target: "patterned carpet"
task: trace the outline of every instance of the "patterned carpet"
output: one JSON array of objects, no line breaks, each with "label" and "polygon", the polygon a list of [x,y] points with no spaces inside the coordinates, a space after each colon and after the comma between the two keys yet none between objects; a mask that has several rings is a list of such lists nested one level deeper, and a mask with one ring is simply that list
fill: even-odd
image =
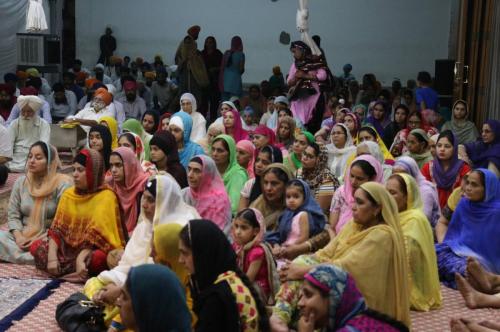
[{"label": "patterned carpet", "polygon": [[[449,322],[452,317],[467,317],[476,321],[487,320],[500,321],[500,310],[488,309],[483,309],[471,310],[466,307],[462,298],[459,292],[442,286],[442,290],[444,301],[442,309],[429,312],[411,312],[413,331],[449,331]],[[55,310],[56,306],[74,292],[81,290],[82,285],[73,284],[64,282],[46,299],[41,301],[38,306],[21,320],[15,323],[8,331],[28,332],[29,331],[60,331],[55,320]],[[34,278],[47,279],[47,274],[38,271],[33,267],[4,263],[0,263],[0,278],[12,277],[23,278]]]}]

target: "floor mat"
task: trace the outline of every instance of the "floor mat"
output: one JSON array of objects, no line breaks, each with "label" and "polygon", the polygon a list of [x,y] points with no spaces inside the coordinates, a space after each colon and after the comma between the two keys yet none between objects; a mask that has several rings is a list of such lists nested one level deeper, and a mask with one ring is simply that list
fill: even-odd
[{"label": "floor mat", "polygon": [[15,324],[9,329],[6,331],[13,332],[31,332],[35,331],[52,332],[57,332],[61,331],[55,319],[55,314],[57,305],[62,302],[73,293],[82,290],[83,285],[75,284],[64,282],[55,290],[51,296],[46,299],[39,302],[38,306],[21,320],[13,323]]},{"label": "floor mat", "polygon": [[412,324],[412,331],[450,331],[449,324],[451,318],[460,317],[465,317],[475,321],[480,321],[487,320],[500,322],[500,310],[494,309],[474,309],[474,310],[467,308],[461,295],[458,291],[442,286],[441,287],[443,298],[443,305],[441,309],[428,312],[411,312]]},{"label": "floor mat", "polygon": [[51,294],[51,290],[58,287],[60,282],[56,280],[5,278],[0,278],[0,294],[3,294],[0,298],[0,330],[4,331],[5,330],[12,325],[12,321],[21,319],[27,314],[33,310],[40,301],[46,298]]}]

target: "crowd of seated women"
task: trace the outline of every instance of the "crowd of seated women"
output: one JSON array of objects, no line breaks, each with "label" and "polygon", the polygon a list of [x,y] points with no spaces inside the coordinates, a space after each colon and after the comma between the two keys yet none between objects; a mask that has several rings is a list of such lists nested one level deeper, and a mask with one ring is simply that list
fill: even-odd
[{"label": "crowd of seated women", "polygon": [[[467,105],[463,100],[453,105],[453,118],[441,126],[424,110],[412,110],[407,106],[376,97],[366,105],[336,104],[318,132],[310,133],[288,109],[289,102],[283,95],[268,105],[268,120],[241,118],[237,105],[229,100],[221,104],[221,117],[209,126],[204,138],[193,141],[193,114],[182,109],[195,98],[191,95],[181,97],[181,110],[155,128],[146,130],[137,119],[128,119],[119,130],[116,120],[106,115],[89,128],[87,146],[74,157],[72,177],[60,173],[57,149],[41,140],[30,145],[24,174],[15,182],[9,202],[7,231],[0,231],[0,259],[11,263],[34,265],[51,276],[82,284],[81,292],[103,307],[106,323],[110,330],[241,331],[406,331],[411,329],[410,310],[429,311],[443,307],[440,283],[461,290],[468,307],[500,307],[497,295],[500,291],[500,184],[498,178],[500,166],[500,121],[490,120],[482,125],[480,137],[470,137]],[[451,326],[462,328],[474,323],[456,319]]]}]

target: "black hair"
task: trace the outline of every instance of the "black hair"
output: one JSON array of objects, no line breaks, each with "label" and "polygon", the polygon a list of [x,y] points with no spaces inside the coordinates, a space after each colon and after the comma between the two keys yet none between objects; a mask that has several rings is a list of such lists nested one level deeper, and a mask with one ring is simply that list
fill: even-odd
[{"label": "black hair", "polygon": [[42,85],[42,82],[40,77],[31,77],[27,79],[25,85],[26,87],[31,86],[35,88],[39,91]]},{"label": "black hair", "polygon": [[312,38],[315,43],[318,47],[321,47],[321,37],[319,35],[316,35],[312,36]]},{"label": "black hair", "polygon": [[146,190],[154,197],[156,198],[156,190],[157,182],[156,178],[154,178],[146,182],[145,189]]},{"label": "black hair", "polygon": [[390,100],[391,96],[391,93],[386,89],[382,89],[378,94],[379,98],[380,96],[384,97],[385,100]]},{"label": "black hair", "polygon": [[361,169],[365,175],[366,174],[369,178],[370,180],[375,178],[377,174],[375,169],[368,161],[364,160],[355,160],[351,165],[351,169],[355,166],[361,168]]},{"label": "black hair", "polygon": [[135,151],[137,148],[134,135],[129,132],[126,132],[121,135],[120,135],[119,139],[123,138],[121,137],[126,137],[126,138],[129,143],[133,145]]},{"label": "black hair", "polygon": [[86,166],[87,157],[84,154],[80,153],[76,155],[73,160],[73,163],[77,163],[83,166],[83,167],[87,167]]},{"label": "black hair", "polygon": [[319,145],[315,142],[308,142],[308,147],[310,147],[314,149],[316,157],[317,156],[319,155],[321,150]]},{"label": "black hair", "polygon": [[[271,331],[268,317],[266,308],[260,297],[260,295],[255,289],[252,283],[249,279],[247,275],[238,267],[236,267],[234,272],[235,272],[242,282],[249,290],[255,302],[257,309],[259,317],[259,331],[266,332]],[[179,238],[185,246],[191,250],[193,249],[191,240],[189,232],[190,232],[189,223],[192,221],[188,221],[188,225],[185,225],[182,229],[179,235]],[[194,255],[193,260],[194,262]]]},{"label": "black hair", "polygon": [[452,131],[450,130],[445,130],[440,133],[436,142],[436,143],[440,141],[438,140],[441,140],[441,138],[447,138],[454,147],[455,143],[455,137]]},{"label": "black hair", "polygon": [[369,133],[370,135],[376,139],[377,139],[377,135],[376,130],[371,127],[366,126],[362,127],[359,131],[358,134],[364,131]]},{"label": "black hair", "polygon": [[78,64],[78,65],[82,65],[82,61],[80,59],[76,59],[73,61],[73,65]]},{"label": "black hair", "polygon": [[1,185],[5,184],[8,178],[8,175],[9,171],[6,165],[0,165],[0,185]]},{"label": "black hair", "polygon": [[38,142],[33,143],[30,148],[29,150],[30,152],[32,148],[36,146],[39,146],[41,148],[44,155],[47,160],[49,159],[48,154],[49,156],[49,150],[48,152],[47,144],[45,142],[41,141],[36,141]]},{"label": "black hair", "polygon": [[420,71],[417,76],[417,80],[421,82],[422,83],[426,84],[430,84],[432,79],[430,73],[426,71]]},{"label": "black hair", "polygon": [[[349,136],[348,135],[347,131],[345,127],[339,124],[335,124],[334,127],[337,126],[335,127],[339,127],[341,128],[343,132],[345,137]],[[333,133],[333,129],[332,127],[332,131]]]},{"label": "black hair", "polygon": [[191,157],[190,162],[195,162],[201,165],[203,165],[203,161],[202,160],[199,156],[196,156],[192,158]]},{"label": "black hair", "polygon": [[259,228],[260,230],[260,225],[258,221],[255,213],[252,209],[248,208],[247,208],[237,213],[235,219],[240,219],[245,221],[253,228]]},{"label": "black hair", "polygon": [[225,139],[224,139],[220,137],[215,139],[212,142],[212,147],[214,143],[215,145],[215,143],[220,141],[223,145],[226,151],[230,152],[229,146]]},{"label": "black hair", "polygon": [[480,182],[483,187],[485,187],[485,176],[483,172],[479,170],[475,169],[477,170],[474,170],[470,173],[475,173],[479,175],[480,179]]},{"label": "black hair", "polygon": [[409,330],[407,326],[403,323],[387,315],[369,308],[368,308],[362,313],[367,316],[386,323],[390,325],[395,328],[401,332],[409,332]]},{"label": "black hair", "polygon": [[[293,117],[293,115],[291,111],[289,110],[291,109],[285,108],[287,109],[283,109],[279,110],[278,114],[278,116],[280,112],[284,112],[288,115],[287,116]],[[282,104],[284,103],[279,103]]]},{"label": "black hair", "polygon": [[401,175],[396,173],[397,174],[393,174],[387,179],[394,179],[398,182],[401,192],[406,195],[408,194],[406,183],[404,179]]},{"label": "black hair", "polygon": [[286,184],[290,180],[286,172],[284,171],[280,168],[274,167],[269,167],[271,168],[266,169],[263,174],[262,177],[270,173],[275,174],[279,181],[280,181]]},{"label": "black hair", "polygon": [[400,104],[395,108],[394,112],[395,114],[397,110],[402,109],[405,111],[407,118],[409,115],[410,111],[408,107],[407,106],[403,104]]},{"label": "black hair", "polygon": [[64,92],[65,90],[64,85],[62,83],[58,82],[56,83],[52,86],[52,90],[55,92]]},{"label": "black hair", "polygon": [[[285,188],[294,187],[300,188],[301,192],[304,197],[305,193],[305,190],[303,185],[302,182],[297,179],[293,179],[289,181],[288,181]],[[304,198],[305,200],[305,197]]]}]

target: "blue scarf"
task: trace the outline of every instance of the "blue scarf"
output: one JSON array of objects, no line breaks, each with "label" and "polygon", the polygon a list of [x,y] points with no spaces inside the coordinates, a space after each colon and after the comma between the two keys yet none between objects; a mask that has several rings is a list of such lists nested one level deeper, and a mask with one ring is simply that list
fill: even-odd
[{"label": "blue scarf", "polygon": [[308,184],[302,180],[298,179],[294,179],[293,181],[298,183],[302,186],[304,194],[304,202],[299,208],[293,211],[288,208],[286,208],[279,218],[278,221],[279,223],[277,231],[266,234],[266,242],[282,244],[286,241],[292,227],[292,220],[299,212],[305,212],[308,214],[309,230],[309,238],[319,233],[323,230],[326,223],[326,218],[321,208],[315,199],[313,194],[312,194]]},{"label": "blue scarf", "polygon": [[133,310],[139,331],[171,331],[186,332],[191,331],[191,316],[186,303],[185,293],[183,287],[175,274],[168,268],[160,265],[152,264],[146,264],[131,268],[128,276],[126,286],[131,298]]},{"label": "blue scarf", "polygon": [[473,202],[464,197],[460,201],[453,215],[443,243],[449,246],[452,251],[457,255],[464,257],[470,256],[475,258],[492,273],[500,274],[500,229],[499,225],[500,217],[500,183],[496,176],[489,170],[480,168],[476,170],[484,173],[485,185],[485,196],[483,201],[479,202]]},{"label": "blue scarf", "polygon": [[183,123],[184,128],[183,135],[184,147],[182,151],[179,151],[179,156],[181,164],[186,168],[193,157],[197,155],[205,155],[203,148],[198,144],[191,141],[190,137],[193,125],[193,121],[190,115],[183,111],[180,111],[176,113],[175,112],[174,117],[180,117]]}]

